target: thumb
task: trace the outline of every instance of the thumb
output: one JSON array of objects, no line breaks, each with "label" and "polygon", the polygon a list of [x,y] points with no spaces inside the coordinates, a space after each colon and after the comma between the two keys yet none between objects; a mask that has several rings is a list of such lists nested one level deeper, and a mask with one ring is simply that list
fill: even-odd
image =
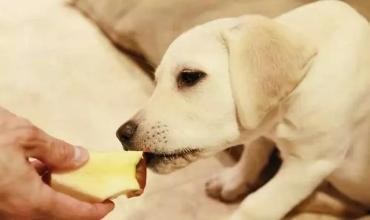
[{"label": "thumb", "polygon": [[76,168],[86,163],[89,157],[87,150],[81,147],[74,146],[56,138],[50,136],[41,130],[39,130],[39,133],[32,143],[29,143],[28,146],[24,147],[26,151],[26,155],[30,157],[35,158],[41,161],[50,168],[58,170],[71,169]]},{"label": "thumb", "polygon": [[45,219],[63,219],[67,220],[78,219],[93,220],[102,219],[106,215],[113,210],[114,206],[112,202],[108,201],[101,203],[89,203],[80,201],[62,193],[56,192],[46,185],[42,184],[41,190],[38,194],[38,198],[36,204],[38,204],[40,212],[45,214],[45,216],[50,217]]}]

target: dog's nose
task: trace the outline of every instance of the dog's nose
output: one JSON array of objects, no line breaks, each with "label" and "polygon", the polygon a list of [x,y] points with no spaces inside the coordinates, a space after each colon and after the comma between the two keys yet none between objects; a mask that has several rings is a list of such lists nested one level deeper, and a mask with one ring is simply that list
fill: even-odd
[{"label": "dog's nose", "polygon": [[138,124],[133,121],[128,121],[119,128],[116,133],[117,138],[121,141],[125,150],[130,150],[130,147],[131,141],[137,129],[138,125]]}]

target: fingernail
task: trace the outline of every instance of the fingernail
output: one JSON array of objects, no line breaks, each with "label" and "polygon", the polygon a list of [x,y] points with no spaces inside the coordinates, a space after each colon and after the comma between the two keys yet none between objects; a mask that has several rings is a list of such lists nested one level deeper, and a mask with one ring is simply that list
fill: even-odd
[{"label": "fingernail", "polygon": [[86,162],[88,160],[89,156],[88,151],[84,148],[79,146],[75,146],[74,149],[75,149],[74,156],[74,161],[78,164],[82,164]]},{"label": "fingernail", "polygon": [[107,209],[111,211],[112,210],[115,208],[115,204],[110,200],[107,200],[102,203],[105,205],[106,205]]}]

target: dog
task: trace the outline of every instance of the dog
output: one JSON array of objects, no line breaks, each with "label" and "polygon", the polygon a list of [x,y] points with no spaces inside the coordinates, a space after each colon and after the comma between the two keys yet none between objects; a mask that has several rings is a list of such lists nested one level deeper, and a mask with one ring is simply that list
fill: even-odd
[{"label": "dog", "polygon": [[282,164],[275,176],[264,185],[244,199],[239,208],[229,219],[236,220],[268,220],[281,219],[302,201],[311,195],[320,184],[327,182],[351,200],[370,209],[370,107],[370,29],[367,20],[345,3],[333,0],[325,0],[306,5],[273,19],[257,15],[247,15],[236,18],[223,18],[195,27],[179,36],[169,47],[155,73],[156,87],[152,96],[146,105],[117,131],[117,135],[126,150],[144,150],[150,168],[159,173],[168,173],[183,167],[200,158],[210,156],[235,144],[244,144],[245,148],[239,162],[210,180],[207,184],[208,194],[230,200],[251,191],[276,144],[282,159]]}]

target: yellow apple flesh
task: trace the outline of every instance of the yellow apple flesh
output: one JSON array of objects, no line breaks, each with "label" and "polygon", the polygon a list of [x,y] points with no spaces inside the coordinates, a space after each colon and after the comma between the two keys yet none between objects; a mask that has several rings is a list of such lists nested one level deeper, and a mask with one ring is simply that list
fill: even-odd
[{"label": "yellow apple flesh", "polygon": [[83,201],[94,202],[101,202],[108,199],[112,199],[120,195],[137,196],[141,194],[145,185],[146,170],[144,161],[142,157],[142,152],[136,151],[119,151],[115,152],[91,152],[88,162],[79,169],[67,172],[59,173],[51,173],[50,186],[57,191],[65,193]]}]

